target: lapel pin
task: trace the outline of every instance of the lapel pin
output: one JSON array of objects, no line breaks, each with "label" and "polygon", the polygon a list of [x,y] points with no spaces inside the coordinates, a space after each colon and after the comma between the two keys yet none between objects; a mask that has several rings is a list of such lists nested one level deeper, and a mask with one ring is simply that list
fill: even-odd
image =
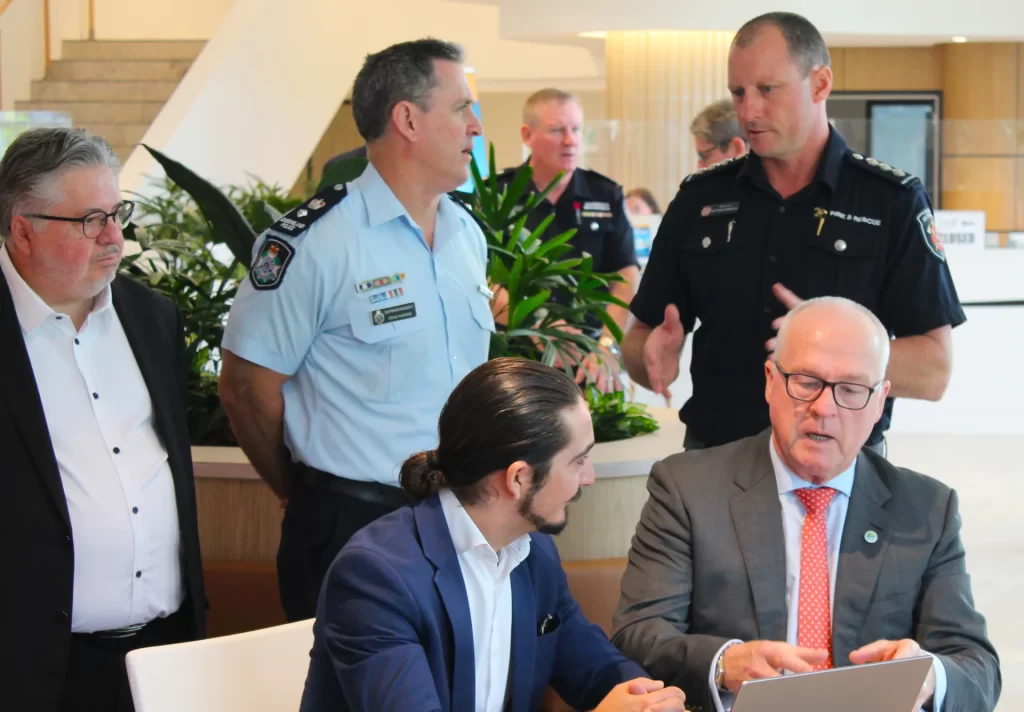
[{"label": "lapel pin", "polygon": [[864,540],[869,544],[875,544],[878,540],[878,534],[872,530],[867,530],[864,535]]}]

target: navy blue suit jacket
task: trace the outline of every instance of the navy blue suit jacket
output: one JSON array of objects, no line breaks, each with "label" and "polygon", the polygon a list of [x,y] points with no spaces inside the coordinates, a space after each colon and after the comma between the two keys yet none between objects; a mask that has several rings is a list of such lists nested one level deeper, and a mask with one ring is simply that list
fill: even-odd
[{"label": "navy blue suit jacket", "polygon": [[[311,660],[300,712],[472,712],[475,699],[474,643],[468,600],[458,559],[437,495],[379,519],[357,533],[341,551],[327,574],[318,603]],[[531,712],[537,709],[549,684],[576,709],[593,709],[616,684],[647,674],[613,647],[599,627],[588,622],[571,596],[554,542],[546,535],[532,534],[530,554],[511,574],[513,616],[509,679],[509,712]],[[541,624],[551,614],[559,625],[539,636]]]}]

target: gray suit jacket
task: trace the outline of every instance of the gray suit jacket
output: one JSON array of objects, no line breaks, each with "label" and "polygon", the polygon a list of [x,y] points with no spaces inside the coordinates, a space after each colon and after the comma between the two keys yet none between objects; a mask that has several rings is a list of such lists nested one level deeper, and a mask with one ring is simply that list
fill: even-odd
[{"label": "gray suit jacket", "polygon": [[[761,434],[719,447],[679,454],[655,464],[648,482],[649,497],[638,523],[622,584],[622,597],[613,621],[612,642],[657,678],[682,688],[692,709],[714,709],[707,683],[715,652],[730,639],[785,641],[787,621],[784,542],[781,507],[769,451],[769,430]],[[960,535],[957,494],[936,480],[893,465],[866,449],[859,456],[840,550],[833,614],[833,658],[836,665],[849,664],[849,652],[875,640],[911,638],[941,659],[949,680],[943,712],[991,712],[1002,686],[997,655],[987,636],[984,618],[975,610]],[[878,533],[877,543],[866,543],[864,533],[870,529]]]}]

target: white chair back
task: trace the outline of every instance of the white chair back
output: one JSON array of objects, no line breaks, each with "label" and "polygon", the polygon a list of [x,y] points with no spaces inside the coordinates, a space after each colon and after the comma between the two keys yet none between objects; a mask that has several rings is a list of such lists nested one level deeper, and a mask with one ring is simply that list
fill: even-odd
[{"label": "white chair back", "polygon": [[136,712],[296,712],[299,708],[308,668],[313,640],[312,627],[313,619],[246,633],[186,643],[140,649],[129,653],[126,658],[127,672]]}]

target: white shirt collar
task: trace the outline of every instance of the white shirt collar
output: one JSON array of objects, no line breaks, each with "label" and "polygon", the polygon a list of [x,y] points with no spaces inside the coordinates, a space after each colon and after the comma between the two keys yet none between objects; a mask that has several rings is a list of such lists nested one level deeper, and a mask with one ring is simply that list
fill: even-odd
[{"label": "white shirt collar", "polygon": [[499,552],[495,552],[456,496],[448,489],[442,489],[439,493],[440,502],[456,552],[460,556],[473,552],[496,565],[508,560],[507,572],[510,572],[530,554],[530,535],[525,534],[514,540]]},{"label": "white shirt collar", "polygon": [[[816,486],[793,473],[784,463],[776,448],[773,435],[769,440],[770,455],[780,495],[792,492],[798,489]],[[834,489],[850,498],[854,481],[854,476],[857,459],[856,456],[849,467],[824,485]]]},{"label": "white shirt collar", "polygon": [[[29,334],[46,321],[58,317],[57,313],[39,297],[17,271],[4,244],[0,248],[0,269],[9,287],[17,316],[24,334]],[[111,288],[108,283],[96,297],[90,316],[108,312],[112,305]]]}]

